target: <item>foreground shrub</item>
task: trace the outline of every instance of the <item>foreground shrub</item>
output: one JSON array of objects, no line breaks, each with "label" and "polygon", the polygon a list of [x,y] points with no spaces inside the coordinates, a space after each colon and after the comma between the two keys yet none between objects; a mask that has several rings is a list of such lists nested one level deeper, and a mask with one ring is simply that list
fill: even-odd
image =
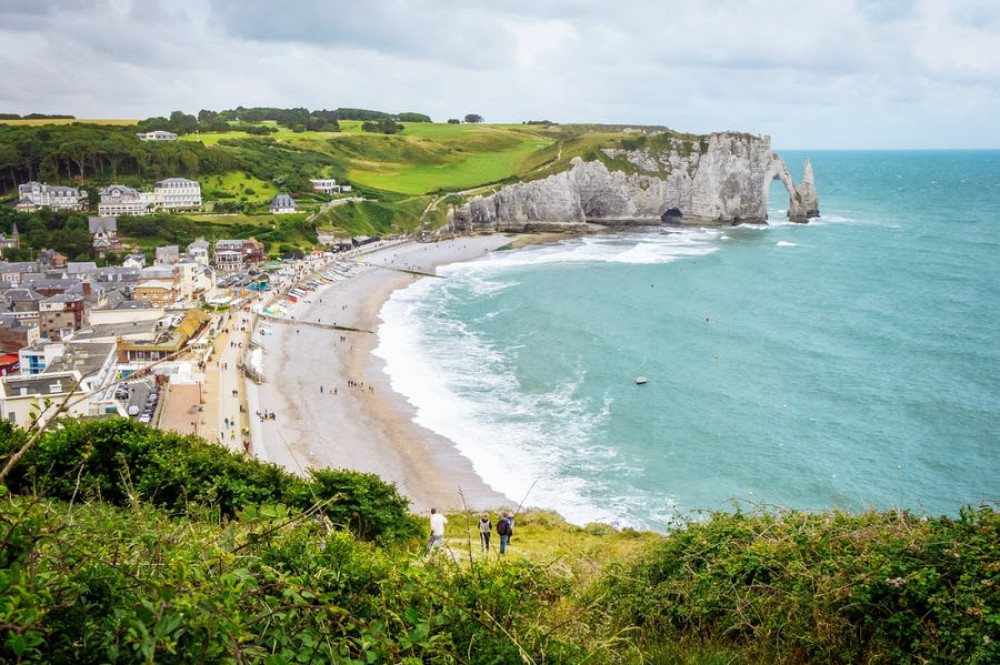
[{"label": "foreground shrub", "polygon": [[918,519],[906,513],[820,514],[789,512],[756,515],[716,513],[707,521],[690,523],[661,542],[638,564],[618,567],[590,592],[604,598],[600,611],[593,614],[610,633],[636,627],[647,650],[664,641],[737,647],[743,652],[770,662],[861,663],[1000,663],[1000,515],[987,507],[963,510],[959,518]]},{"label": "foreground shrub", "polygon": [[[315,472],[312,480],[293,475],[272,464],[265,464],[194,437],[156,430],[127,419],[118,418],[98,421],[66,420],[59,429],[48,432],[17,462],[7,479],[8,488],[17,493],[31,492],[51,498],[81,501],[98,500],[121,506],[144,501],[177,513],[188,513],[197,508],[211,507],[219,518],[230,519],[248,505],[284,504],[303,511],[317,504],[334,524],[353,529],[355,534],[365,539],[405,538],[416,534],[419,528],[407,511],[408,501],[399,495],[396,487],[371,474],[328,470]],[[22,436],[0,437],[0,461],[10,457]]]}]

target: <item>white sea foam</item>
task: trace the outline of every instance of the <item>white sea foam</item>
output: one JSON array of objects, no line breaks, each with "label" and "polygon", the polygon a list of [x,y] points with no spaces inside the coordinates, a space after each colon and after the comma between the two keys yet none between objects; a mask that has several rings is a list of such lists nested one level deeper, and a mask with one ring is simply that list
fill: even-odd
[{"label": "white sea foam", "polygon": [[782,247],[798,247],[799,245],[800,244],[796,243],[785,241],[778,241],[775,246]]},{"label": "white sea foam", "polygon": [[[550,391],[538,393],[523,390],[508,358],[509,348],[495,349],[476,336],[464,323],[434,314],[449,300],[448,285],[437,280],[423,280],[394,294],[382,309],[377,356],[384,359],[392,388],[406,398],[416,410],[415,423],[451,439],[487,484],[517,502],[527,497],[526,504],[554,507],[572,522],[609,521],[621,517],[615,507],[596,505],[588,496],[594,482],[584,480],[585,472],[625,470],[616,450],[592,443],[594,430],[610,415],[609,401],[595,414],[590,414],[588,406],[575,395],[583,374],[570,375]],[[451,271],[450,280],[482,280],[463,271]]]}]

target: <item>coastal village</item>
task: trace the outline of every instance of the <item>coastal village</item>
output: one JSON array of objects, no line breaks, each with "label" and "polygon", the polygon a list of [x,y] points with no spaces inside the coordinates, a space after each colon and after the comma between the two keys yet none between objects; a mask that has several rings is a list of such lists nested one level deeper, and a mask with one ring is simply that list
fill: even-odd
[{"label": "coastal village", "polygon": [[[261,318],[273,321],[289,316],[287,308],[323,284],[347,278],[358,255],[393,242],[376,237],[356,237],[307,254],[269,261],[264,245],[255,239],[220,239],[211,244],[202,237],[185,246],[157,246],[153,262],[118,235],[117,216],[202,210],[201,187],[197,181],[170,177],[154,184],[151,192],[116,184],[100,189],[97,215],[87,218],[94,257],[123,256],[122,264],[99,267],[96,261],[73,261],[53,250],[42,250],[33,261],[5,261],[3,251],[21,247],[18,227],[0,236],[0,417],[20,427],[41,426],[65,416],[89,419],[128,417],[152,426],[220,441],[234,450],[252,451],[246,382],[261,379],[261,369],[249,360],[255,347],[251,333]],[[29,181],[18,186],[17,211],[32,212],[46,209],[84,212],[89,208],[86,190]],[[315,190],[327,194],[349,192],[351,188],[330,178],[312,180]],[[281,193],[269,205],[272,215],[297,212],[295,200]],[[170,132],[152,132],[141,140],[176,140]]]}]

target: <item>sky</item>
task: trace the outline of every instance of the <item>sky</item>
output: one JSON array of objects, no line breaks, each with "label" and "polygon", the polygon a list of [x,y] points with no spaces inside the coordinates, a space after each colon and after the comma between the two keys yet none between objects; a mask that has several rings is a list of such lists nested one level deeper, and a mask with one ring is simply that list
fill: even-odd
[{"label": "sky", "polygon": [[476,112],[488,122],[516,123],[543,119],[557,122],[664,125],[678,131],[700,133],[729,130],[770,135],[774,149],[1000,148],[1000,2],[989,0],[154,0],[0,0],[0,113],[68,113],[80,118],[142,118],[246,106],[303,107],[312,109],[365,108],[391,112],[418,111],[439,122]]}]

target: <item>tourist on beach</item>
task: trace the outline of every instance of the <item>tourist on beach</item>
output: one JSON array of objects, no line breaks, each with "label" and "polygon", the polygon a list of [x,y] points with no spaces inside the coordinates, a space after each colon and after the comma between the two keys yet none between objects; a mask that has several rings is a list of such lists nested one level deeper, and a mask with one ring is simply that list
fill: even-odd
[{"label": "tourist on beach", "polygon": [[490,541],[492,529],[492,524],[488,514],[483,514],[479,523],[479,527],[482,549],[485,554],[489,552]]},{"label": "tourist on beach", "polygon": [[443,514],[437,512],[437,508],[432,508],[430,518],[430,536],[428,546],[429,551],[437,547],[441,547],[443,543],[444,531],[447,520]]},{"label": "tourist on beach", "polygon": [[498,520],[497,531],[500,538],[500,554],[505,556],[506,550],[513,533],[514,523],[514,517],[512,513],[508,511]]}]

